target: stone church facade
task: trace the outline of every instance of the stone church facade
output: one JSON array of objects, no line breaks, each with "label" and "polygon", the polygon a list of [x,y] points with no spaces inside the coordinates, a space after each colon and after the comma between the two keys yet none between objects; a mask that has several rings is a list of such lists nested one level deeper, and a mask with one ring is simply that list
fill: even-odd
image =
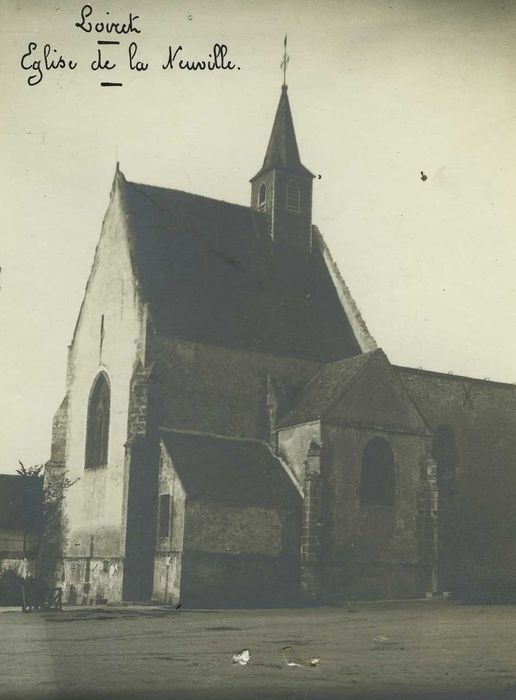
[{"label": "stone church facade", "polygon": [[66,393],[54,419],[49,475],[64,472],[77,483],[66,492],[55,575],[69,602],[155,601],[193,605],[262,605],[355,598],[411,597],[446,591],[461,593],[510,589],[516,579],[516,386],[394,366],[372,338],[319,232],[311,221],[313,175],[300,161],[286,86],[283,87],[263,165],[251,181],[250,208],[174,190],[129,182],[117,166],[98,246],[69,351]]}]

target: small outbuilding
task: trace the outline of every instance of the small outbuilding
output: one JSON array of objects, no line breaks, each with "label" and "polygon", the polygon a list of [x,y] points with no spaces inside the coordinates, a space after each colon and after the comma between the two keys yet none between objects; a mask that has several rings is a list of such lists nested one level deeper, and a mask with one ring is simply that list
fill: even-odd
[{"label": "small outbuilding", "polygon": [[286,602],[296,588],[300,562],[299,548],[302,496],[296,481],[266,443],[258,440],[233,438],[178,430],[162,430],[157,541],[154,571],[154,598],[162,602],[176,603],[180,600],[191,605],[267,605]]}]

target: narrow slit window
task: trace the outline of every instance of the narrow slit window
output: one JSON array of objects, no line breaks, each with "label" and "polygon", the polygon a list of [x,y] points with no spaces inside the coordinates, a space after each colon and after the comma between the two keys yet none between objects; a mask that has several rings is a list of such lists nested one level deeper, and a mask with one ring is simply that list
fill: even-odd
[{"label": "narrow slit window", "polygon": [[159,523],[158,532],[160,538],[168,537],[170,533],[171,499],[169,494],[161,494],[159,501]]},{"label": "narrow slit window", "polygon": [[287,211],[295,213],[299,213],[301,206],[301,189],[299,183],[295,180],[289,180],[287,187],[287,201],[286,205]]},{"label": "narrow slit window", "polygon": [[259,211],[264,211],[266,207],[266,186],[263,182],[259,188],[258,203],[258,207]]}]

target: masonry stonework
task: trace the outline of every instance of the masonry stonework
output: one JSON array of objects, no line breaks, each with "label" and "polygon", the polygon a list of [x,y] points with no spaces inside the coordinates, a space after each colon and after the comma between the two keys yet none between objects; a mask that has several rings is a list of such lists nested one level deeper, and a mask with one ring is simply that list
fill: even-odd
[{"label": "masonry stonework", "polygon": [[[123,566],[125,534],[123,528],[126,488],[125,444],[127,440],[129,389],[134,367],[141,354],[142,336],[145,325],[145,310],[138,298],[124,232],[125,221],[121,214],[119,176],[115,180],[92,270],[70,348],[67,377],[67,396],[55,419],[52,458],[64,463],[70,480],[78,480],[66,495],[66,504],[63,520],[65,565],[63,571],[65,592],[73,585],[79,600],[92,600],[109,589],[111,599],[122,600],[121,582]],[[110,431],[108,465],[85,470],[86,417],[90,392],[95,378],[101,370],[107,374],[110,388]],[[105,578],[104,561],[116,562],[117,572]],[[62,422],[66,407],[66,435]],[[80,581],[78,571],[84,572]]]}]

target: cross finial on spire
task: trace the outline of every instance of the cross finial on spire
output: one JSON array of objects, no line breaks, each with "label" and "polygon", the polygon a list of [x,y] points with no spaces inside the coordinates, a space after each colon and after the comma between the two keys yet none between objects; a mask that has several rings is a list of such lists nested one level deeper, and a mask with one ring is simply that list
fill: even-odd
[{"label": "cross finial on spire", "polygon": [[287,66],[289,62],[290,58],[288,54],[287,53],[287,35],[285,35],[284,42],[284,51],[283,58],[281,63],[281,67],[283,70],[283,87],[286,88],[286,74]]}]

